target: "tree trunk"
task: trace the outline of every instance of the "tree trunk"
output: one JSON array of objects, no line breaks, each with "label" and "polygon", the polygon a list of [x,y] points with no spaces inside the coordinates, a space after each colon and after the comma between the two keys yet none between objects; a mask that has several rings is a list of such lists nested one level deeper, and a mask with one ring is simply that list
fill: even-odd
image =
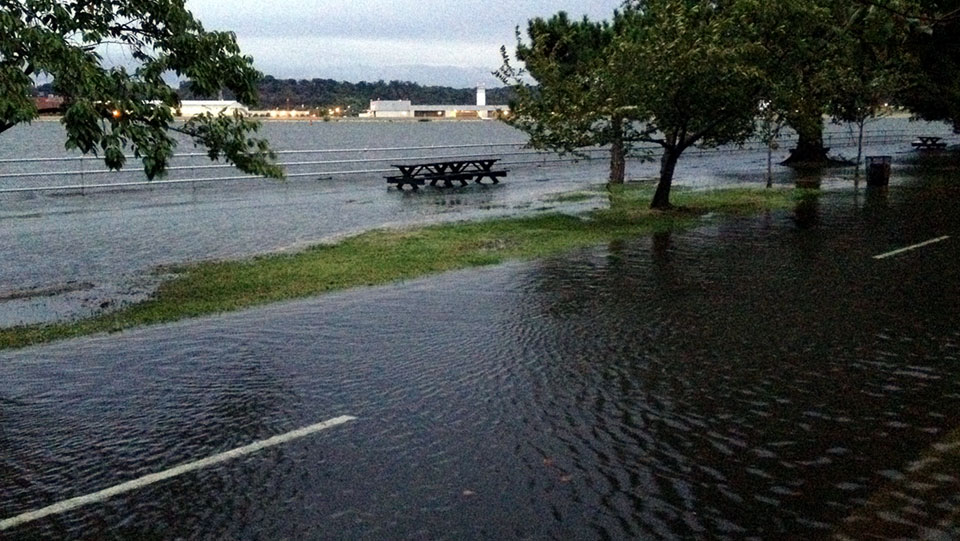
[{"label": "tree trunk", "polygon": [[615,116],[611,121],[611,127],[613,131],[611,147],[611,157],[609,183],[614,184],[623,184],[625,179],[625,147],[623,137],[623,119]]},{"label": "tree trunk", "polygon": [[676,165],[682,151],[674,146],[666,146],[661,160],[660,178],[651,206],[652,209],[657,209],[664,210],[672,208],[669,200],[672,183]]},{"label": "tree trunk", "polygon": [[859,132],[858,137],[858,149],[855,167],[855,177],[856,181],[859,181],[860,175],[860,168],[862,160],[865,119],[861,119],[858,123]]},{"label": "tree trunk", "polygon": [[652,248],[654,257],[659,260],[666,261],[671,244],[671,240],[672,236],[670,231],[655,233],[652,238],[653,242]]},{"label": "tree trunk", "polygon": [[772,158],[773,150],[772,145],[768,145],[767,154],[767,181],[766,188],[772,188],[773,184],[772,162]]},{"label": "tree trunk", "polygon": [[800,118],[792,119],[790,125],[798,134],[799,138],[796,149],[792,150],[789,158],[782,165],[810,165],[825,164],[830,162],[823,144],[823,120],[818,110],[815,115],[811,114],[806,118]]},{"label": "tree trunk", "polygon": [[819,198],[815,195],[809,195],[799,200],[795,209],[795,222],[800,229],[808,229],[814,227],[819,224],[820,219]]},{"label": "tree trunk", "polygon": [[625,152],[623,138],[618,138],[613,141],[611,148],[610,174],[609,179],[609,183],[614,184],[623,184],[625,179]]}]

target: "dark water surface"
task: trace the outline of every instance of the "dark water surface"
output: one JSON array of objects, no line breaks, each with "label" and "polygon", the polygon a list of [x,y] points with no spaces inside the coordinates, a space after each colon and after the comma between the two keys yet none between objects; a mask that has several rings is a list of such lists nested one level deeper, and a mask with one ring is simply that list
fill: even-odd
[{"label": "dark water surface", "polygon": [[[960,537],[957,451],[960,423],[960,219],[956,171],[914,170],[914,180],[880,193],[840,191],[805,201],[794,211],[732,221],[708,221],[694,232],[620,242],[538,262],[448,274],[393,286],[353,291],[246,312],[0,354],[0,519],[340,415],[357,415],[359,421],[296,442],[2,533],[12,539],[648,539],[715,538],[815,539],[843,535],[948,539]],[[873,256],[947,234],[953,239],[897,257],[878,261]]]}]

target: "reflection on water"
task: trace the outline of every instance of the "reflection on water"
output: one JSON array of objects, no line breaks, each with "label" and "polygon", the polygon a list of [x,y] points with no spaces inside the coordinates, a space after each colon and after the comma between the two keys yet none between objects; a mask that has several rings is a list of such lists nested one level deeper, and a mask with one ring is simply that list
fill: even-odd
[{"label": "reflection on water", "polygon": [[952,209],[956,187],[932,198],[928,188],[891,190],[883,204],[858,206],[854,193],[824,194],[815,205],[817,219],[800,228],[794,211],[705,225],[694,232],[625,240],[548,260],[430,278],[401,286],[346,293],[217,318],[5,354],[0,370],[0,516],[7,516],[341,414],[361,418],[348,429],[166,484],[23,529],[23,535],[56,538],[382,538],[800,538],[827,538],[836,533],[950,538],[960,535],[955,448],[960,420],[960,326],[954,304],[960,293],[959,247],[948,242],[908,259],[878,263],[870,256],[931,234],[960,231],[960,218]]},{"label": "reflection on water", "polygon": [[[340,415],[359,416],[356,425],[217,468],[189,475],[15,531],[17,538],[436,539],[828,538],[834,535],[960,538],[956,448],[960,423],[960,266],[960,244],[953,242],[880,263],[871,256],[959,230],[957,171],[939,167],[888,190],[823,193],[800,201],[796,209],[732,221],[707,221],[696,231],[618,241],[548,260],[438,276],[395,286],[350,292],[223,316],[0,354],[0,519]],[[472,197],[469,192],[411,200],[415,204],[457,208]]]},{"label": "reflection on water", "polygon": [[[576,496],[617,515],[633,517],[608,534],[619,536],[709,535],[825,538],[850,516],[896,516],[900,524],[872,525],[872,531],[948,536],[959,532],[948,516],[960,503],[956,474],[939,467],[916,477],[910,473],[928,449],[953,448],[958,438],[947,434],[960,423],[959,335],[955,313],[939,295],[957,298],[957,273],[911,276],[901,295],[889,289],[900,276],[871,267],[867,254],[832,264],[783,269],[794,251],[801,255],[836,240],[755,250],[760,230],[735,227],[720,232],[720,250],[706,258],[694,237],[671,243],[670,237],[610,247],[608,255],[540,264],[536,297],[528,298],[514,319],[554,331],[536,345],[547,350],[543,391],[552,396],[542,405],[563,428],[552,426],[572,455],[573,465],[603,475]],[[737,257],[749,246],[750,258]]]},{"label": "reflection on water", "polygon": [[810,193],[805,195],[798,201],[794,210],[795,222],[799,228],[806,229],[814,227],[819,224],[819,201],[820,197],[819,193]]},{"label": "reflection on water", "polygon": [[878,186],[876,187],[869,187],[864,191],[863,204],[863,211],[866,216],[877,216],[882,217],[886,215],[890,208],[889,201],[889,187],[885,186]]}]

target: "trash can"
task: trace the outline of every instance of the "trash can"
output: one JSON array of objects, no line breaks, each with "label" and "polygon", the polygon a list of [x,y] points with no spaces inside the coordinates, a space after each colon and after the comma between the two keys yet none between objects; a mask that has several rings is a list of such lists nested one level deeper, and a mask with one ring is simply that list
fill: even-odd
[{"label": "trash can", "polygon": [[888,186],[890,177],[892,158],[891,156],[868,156],[866,159],[866,174],[868,186],[878,186],[883,187]]}]

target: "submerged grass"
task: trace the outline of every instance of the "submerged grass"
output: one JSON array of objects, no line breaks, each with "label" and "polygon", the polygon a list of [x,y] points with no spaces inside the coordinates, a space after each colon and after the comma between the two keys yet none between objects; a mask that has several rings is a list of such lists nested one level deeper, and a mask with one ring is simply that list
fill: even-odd
[{"label": "submerged grass", "polygon": [[544,201],[561,203],[565,202],[570,203],[587,201],[595,198],[599,195],[596,191],[576,191],[574,192],[562,193],[550,195],[544,198]]},{"label": "submerged grass", "polygon": [[[673,199],[678,208],[667,213],[648,209],[652,187],[627,185],[605,191],[610,207],[578,216],[556,214],[437,225],[407,230],[377,230],[351,237],[333,245],[319,245],[294,254],[271,254],[243,260],[189,264],[171,269],[177,276],[162,284],[150,299],[119,310],[69,322],[20,326],[0,329],[0,349],[18,348],[51,341],[185,319],[362,286],[376,285],[464,268],[498,264],[505,261],[540,258],[582,247],[658,232],[675,231],[694,226],[700,215],[710,212],[742,215],[767,210],[790,208],[795,204],[799,193],[793,190],[728,189],[709,192],[676,190]],[[590,194],[576,191],[574,202]]]}]

